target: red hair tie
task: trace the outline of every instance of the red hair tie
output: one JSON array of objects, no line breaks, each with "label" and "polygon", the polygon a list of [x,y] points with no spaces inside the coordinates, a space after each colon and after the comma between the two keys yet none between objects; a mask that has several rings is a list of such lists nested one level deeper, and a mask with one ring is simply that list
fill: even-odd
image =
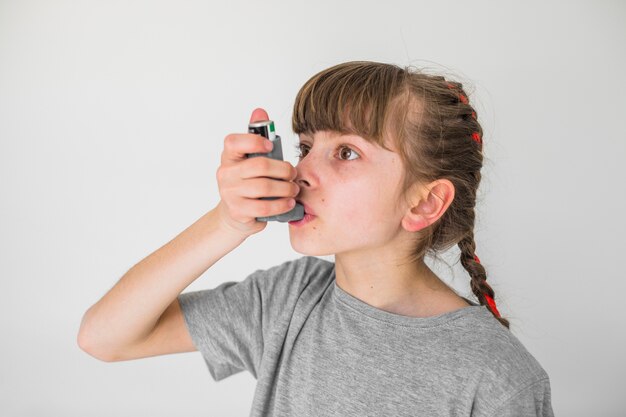
[{"label": "red hair tie", "polygon": [[[489,306],[494,313],[495,313],[497,317],[501,317],[500,313],[499,312],[496,307],[495,301],[489,295],[485,294],[485,297]],[[480,263],[480,261],[478,257],[474,253],[474,260],[478,263]]]},{"label": "red hair tie", "polygon": [[[472,139],[479,144],[483,144],[479,133],[477,132],[473,132],[472,135]],[[464,94],[460,93],[458,93],[458,97],[461,102],[465,104],[468,104],[468,99]],[[454,85],[448,82],[447,84],[446,84],[449,89],[455,89]],[[472,110],[471,114],[474,119],[476,119],[476,113]]]},{"label": "red hair tie", "polygon": [[501,317],[499,311],[497,310],[495,302],[489,295],[485,294],[485,297],[489,306],[490,306],[492,310],[496,315],[497,317]]},{"label": "red hair tie", "polygon": [[[464,94],[460,93],[458,95],[459,100],[465,104],[468,104],[468,100],[466,96]],[[452,84],[448,82],[446,86],[450,89],[455,89],[455,86]]]}]

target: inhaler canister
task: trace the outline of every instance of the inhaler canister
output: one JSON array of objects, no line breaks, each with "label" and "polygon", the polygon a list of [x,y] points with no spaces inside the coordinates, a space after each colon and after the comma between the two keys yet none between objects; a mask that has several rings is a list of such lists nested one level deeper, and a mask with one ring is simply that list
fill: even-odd
[{"label": "inhaler canister", "polygon": [[[248,126],[248,133],[258,134],[268,139],[273,143],[273,147],[271,151],[267,153],[254,153],[246,154],[247,158],[263,156],[282,161],[283,159],[281,138],[275,132],[274,122],[270,120],[252,122]],[[273,216],[263,217],[257,217],[256,221],[273,221],[286,222],[303,219],[304,215],[304,208],[302,204],[297,203],[289,212]],[[262,200],[273,200],[278,199],[281,197],[261,197]]]}]

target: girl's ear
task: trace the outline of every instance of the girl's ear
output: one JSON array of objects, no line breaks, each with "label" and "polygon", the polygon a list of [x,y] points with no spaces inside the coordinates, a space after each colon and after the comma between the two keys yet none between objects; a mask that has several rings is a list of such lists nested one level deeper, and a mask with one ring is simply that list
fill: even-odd
[{"label": "girl's ear", "polygon": [[423,229],[435,222],[443,215],[453,200],[455,192],[454,186],[447,178],[434,181],[428,185],[415,191],[412,196],[411,204],[402,220],[402,225],[404,229],[410,232],[415,232]]}]

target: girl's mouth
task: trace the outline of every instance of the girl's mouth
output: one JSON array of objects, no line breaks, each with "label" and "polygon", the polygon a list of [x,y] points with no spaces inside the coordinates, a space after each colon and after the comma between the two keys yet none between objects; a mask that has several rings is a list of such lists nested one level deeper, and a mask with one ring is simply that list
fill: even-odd
[{"label": "girl's mouth", "polygon": [[305,213],[304,217],[300,220],[296,221],[289,221],[288,224],[297,227],[302,226],[314,219],[316,216],[313,215],[305,212]]}]

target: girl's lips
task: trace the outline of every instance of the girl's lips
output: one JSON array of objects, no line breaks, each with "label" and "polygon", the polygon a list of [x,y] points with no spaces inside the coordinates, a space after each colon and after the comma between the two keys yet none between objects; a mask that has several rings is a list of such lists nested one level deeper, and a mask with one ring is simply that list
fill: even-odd
[{"label": "girl's lips", "polygon": [[289,221],[288,223],[289,225],[298,226],[302,226],[307,223],[314,219],[316,216],[313,215],[308,213],[305,213],[303,218],[301,220],[295,221]]}]

